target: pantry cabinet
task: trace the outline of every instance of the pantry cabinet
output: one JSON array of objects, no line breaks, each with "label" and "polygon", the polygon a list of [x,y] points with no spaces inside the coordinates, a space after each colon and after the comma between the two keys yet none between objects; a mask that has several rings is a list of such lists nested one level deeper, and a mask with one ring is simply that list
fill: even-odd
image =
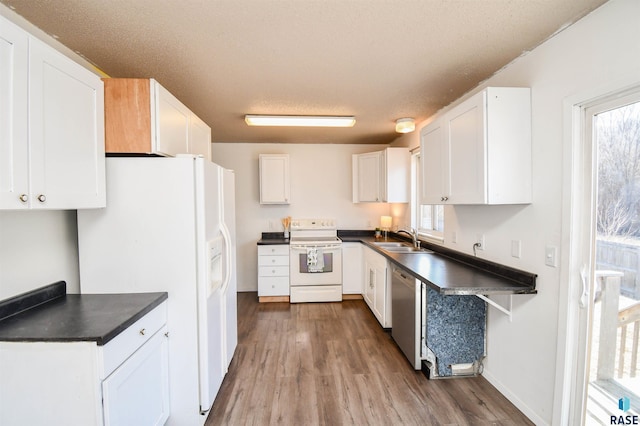
[{"label": "pantry cabinet", "polygon": [[104,160],[104,121],[103,84],[98,76],[31,35],[4,18],[0,17],[0,157],[0,209],[76,209],[102,207],[106,206]]},{"label": "pantry cabinet", "polygon": [[116,154],[151,154],[165,156],[175,156],[179,154],[188,154],[201,155],[211,160],[211,129],[179,100],[154,79],[116,78],[105,78],[104,82],[105,92],[105,138],[106,152]]},{"label": "pantry cabinet", "polygon": [[490,87],[473,96],[436,119],[421,131],[421,161],[422,179],[421,204],[530,204],[532,195],[530,88],[512,88]]},{"label": "pantry cabinet", "polygon": [[389,269],[385,258],[371,249],[363,246],[364,270],[364,299],[378,321],[385,328],[391,327],[391,283],[389,277]]},{"label": "pantry cabinet", "polygon": [[290,204],[290,181],[289,158],[289,154],[259,154],[259,161],[260,189],[260,204]]},{"label": "pantry cabinet", "polygon": [[379,151],[352,155],[352,179],[353,203],[366,202],[377,202],[400,203],[409,202],[410,172],[410,155],[407,148],[389,148]]}]

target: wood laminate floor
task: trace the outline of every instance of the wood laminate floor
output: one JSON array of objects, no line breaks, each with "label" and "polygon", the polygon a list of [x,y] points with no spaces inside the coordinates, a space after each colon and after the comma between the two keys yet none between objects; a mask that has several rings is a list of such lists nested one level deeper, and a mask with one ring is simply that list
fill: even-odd
[{"label": "wood laminate floor", "polygon": [[524,415],[482,377],[438,380],[429,380],[420,372],[414,371],[389,334],[383,330],[362,299],[339,303],[290,304],[286,303],[258,303],[256,293],[238,293],[239,342],[228,373],[206,422],[206,426],[223,425],[269,425],[274,424],[297,425],[533,425]]}]

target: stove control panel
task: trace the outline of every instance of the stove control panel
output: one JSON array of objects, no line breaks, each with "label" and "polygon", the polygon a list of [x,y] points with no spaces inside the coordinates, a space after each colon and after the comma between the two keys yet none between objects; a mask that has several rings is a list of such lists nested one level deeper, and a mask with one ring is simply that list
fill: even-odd
[{"label": "stove control panel", "polygon": [[331,230],[336,229],[336,219],[328,219],[292,219],[291,224],[291,230]]}]

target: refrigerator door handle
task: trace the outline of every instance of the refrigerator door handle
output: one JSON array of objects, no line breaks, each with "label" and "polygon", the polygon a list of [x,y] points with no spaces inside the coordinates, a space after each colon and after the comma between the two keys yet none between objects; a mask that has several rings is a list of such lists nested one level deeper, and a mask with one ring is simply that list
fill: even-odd
[{"label": "refrigerator door handle", "polygon": [[224,242],[224,254],[225,264],[224,275],[222,278],[222,283],[221,287],[224,295],[225,292],[226,294],[226,290],[229,285],[231,277],[231,272],[232,262],[231,255],[232,257],[230,243],[231,239],[228,230],[224,224],[221,224],[221,234],[223,238]]}]

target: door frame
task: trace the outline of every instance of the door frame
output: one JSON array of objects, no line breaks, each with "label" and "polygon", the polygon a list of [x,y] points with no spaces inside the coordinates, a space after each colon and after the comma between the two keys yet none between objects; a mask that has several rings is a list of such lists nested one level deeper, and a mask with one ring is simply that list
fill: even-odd
[{"label": "door frame", "polygon": [[597,169],[592,138],[586,135],[586,111],[590,107],[627,96],[635,92],[640,94],[640,81],[637,76],[630,75],[625,78],[592,88],[563,99],[563,154],[562,239],[558,318],[556,361],[556,374],[552,424],[581,424],[586,392],[585,375],[587,364],[586,350],[580,351],[588,342],[589,337],[588,322],[589,309],[581,309],[579,305],[583,290],[581,274],[586,274],[586,285],[590,288],[595,267],[594,258],[595,236],[593,222],[595,216],[594,193]]}]

